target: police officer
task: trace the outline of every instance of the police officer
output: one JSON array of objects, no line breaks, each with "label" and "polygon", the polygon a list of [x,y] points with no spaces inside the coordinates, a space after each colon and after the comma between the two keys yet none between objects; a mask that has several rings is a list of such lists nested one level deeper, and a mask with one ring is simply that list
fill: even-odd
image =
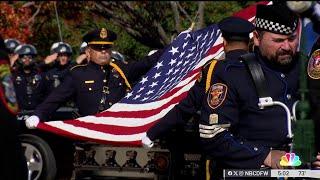
[{"label": "police officer", "polygon": [[[214,71],[214,67],[217,62],[216,60],[212,60],[207,63],[204,67],[201,74],[199,80],[195,84],[190,90],[186,98],[183,100],[164,117],[157,123],[147,131],[147,136],[141,140],[146,147],[150,147],[154,144],[152,143],[155,139],[162,138],[170,130],[178,126],[182,126],[189,119],[199,111],[201,106],[201,100],[204,96],[206,91],[209,89],[210,85],[206,80],[209,79],[213,76]],[[224,49],[225,53],[225,59],[231,61],[237,61],[237,58],[241,55],[248,53],[249,34],[254,30],[253,24],[248,21],[238,17],[228,17],[219,22],[218,25],[222,33]]]},{"label": "police officer", "polygon": [[[311,118],[313,119],[315,126],[316,127],[319,127],[320,123],[319,116],[320,118],[320,112],[319,108],[320,102],[319,92],[320,86],[319,80],[320,78],[320,74],[318,73],[320,69],[319,63],[320,57],[320,38],[318,38],[316,42],[314,44],[312,48],[310,53],[309,58],[307,69],[308,79],[309,96],[309,100],[311,107]],[[315,128],[315,142],[317,154],[315,163],[314,161],[313,163],[313,167],[320,169],[320,135],[319,131]]]},{"label": "police officer", "polygon": [[105,28],[101,28],[90,32],[83,37],[83,41],[89,43],[86,52],[89,63],[72,67],[61,85],[52,92],[45,101],[36,108],[35,115],[26,120],[26,124],[28,128],[35,128],[40,119],[43,120],[48,120],[48,116],[58,108],[59,104],[72,96],[75,96],[75,102],[81,116],[92,115],[102,111],[108,108],[125,96],[125,94],[131,90],[131,82],[135,81],[147,72],[157,61],[161,55],[161,51],[160,51],[152,56],[148,56],[140,61],[124,64],[120,61],[111,62],[111,49],[116,38],[117,37],[115,33]]},{"label": "police officer", "polygon": [[[1,161],[0,166],[0,179],[9,180],[27,180],[27,165],[21,145],[18,138],[18,128],[17,121],[15,115],[16,112],[13,112],[10,106],[12,104],[4,99],[10,94],[14,94],[14,92],[6,92],[14,89],[11,81],[10,71],[8,71],[10,67],[9,62],[9,58],[7,54],[7,50],[4,41],[0,34],[0,91],[2,95],[0,98],[0,112],[1,116],[0,121],[0,144],[3,146],[0,149],[0,157]],[[14,105],[16,106],[16,101],[14,101]]]},{"label": "police officer", "polygon": [[[291,136],[288,126],[288,118],[285,110],[282,106],[274,105],[270,107],[265,102],[277,101],[277,103],[292,109],[294,103],[298,98],[298,87],[299,67],[296,55],[298,44],[298,34],[297,32],[298,20],[297,16],[290,11],[285,6],[267,5],[257,5],[256,24],[256,31],[254,31],[254,40],[255,48],[253,56],[254,60],[249,62],[254,62],[257,67],[262,67],[258,74],[260,85],[257,87],[267,87],[257,90],[256,85],[246,65],[247,59],[245,61],[223,61],[217,65],[214,76],[211,79],[211,85],[202,102],[201,115],[199,129],[202,146],[206,153],[214,158],[216,165],[213,173],[215,177],[222,177],[222,169],[242,169],[246,168],[255,169],[265,166],[272,168],[282,168],[280,165],[280,158],[289,150],[291,139],[287,138]],[[259,99],[261,94],[265,94],[267,98]]]},{"label": "police officer", "polygon": [[[316,42],[314,44],[311,50],[309,57],[308,65],[307,69],[308,79],[309,97],[309,101],[311,106],[311,117],[314,121],[316,127],[319,127],[320,123],[320,118],[319,120],[320,115],[320,111],[319,107],[320,103],[320,98],[319,94],[320,84],[319,82],[320,76],[319,72],[320,68],[319,64],[320,56],[320,38],[318,38]],[[316,131],[315,139],[316,147],[317,151],[320,152],[320,135],[319,131]]]},{"label": "police officer", "polygon": [[14,84],[15,89],[19,106],[21,110],[33,110],[39,104],[43,101],[47,93],[47,88],[44,77],[44,74],[40,72],[36,66],[35,62],[35,58],[37,54],[37,50],[33,45],[29,44],[23,44],[25,45],[20,45],[15,49],[14,53],[18,54],[19,58],[16,63],[17,63],[17,70],[13,72]]},{"label": "police officer", "polygon": [[58,87],[65,77],[68,72],[70,67],[72,66],[71,59],[72,54],[72,50],[71,46],[68,43],[62,42],[57,43],[55,48],[54,45],[52,49],[52,54],[55,54],[56,58],[55,62],[53,66],[46,74],[46,79],[48,82],[49,87],[50,91],[51,92],[54,88]]}]

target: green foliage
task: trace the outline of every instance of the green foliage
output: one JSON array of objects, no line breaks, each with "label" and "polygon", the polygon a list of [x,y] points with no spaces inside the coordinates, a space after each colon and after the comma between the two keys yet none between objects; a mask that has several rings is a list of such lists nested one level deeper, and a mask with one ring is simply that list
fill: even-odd
[{"label": "green foliage", "polygon": [[219,22],[221,20],[226,17],[231,16],[236,12],[241,10],[242,9],[246,6],[255,2],[241,1],[213,1],[211,2],[207,2],[206,6],[205,7],[205,24],[209,25],[215,23]]},{"label": "green foliage", "polygon": [[[69,43],[73,49],[73,60],[78,54],[83,35],[96,28],[106,27],[117,33],[118,38],[115,44],[114,49],[129,57],[129,59],[139,59],[153,49],[145,45],[138,41],[130,35],[112,19],[95,14],[92,10],[95,9],[95,1],[40,1],[35,3],[41,6],[41,10],[37,15],[33,24],[34,35],[31,39],[31,43],[35,45],[39,53],[41,59],[48,55],[51,45],[55,42],[60,41],[58,26],[54,6],[56,2],[61,28],[63,41]],[[159,41],[160,36],[155,28],[147,25],[155,20],[160,23],[167,35],[173,37],[179,33],[175,31],[175,24],[172,10],[169,1],[132,1],[133,14],[130,14],[127,9],[116,8],[112,9],[117,13],[133,22],[138,27],[141,34],[148,32],[153,33],[151,41]],[[204,22],[206,26],[213,24],[241,9],[250,4],[254,3],[254,1],[206,1],[204,12]],[[194,18],[198,9],[198,1],[181,1],[180,4],[192,19]],[[181,28],[185,29],[191,26],[190,20],[181,12]],[[119,4],[127,2],[112,2],[114,7],[119,7]],[[20,5],[28,1],[22,2],[17,1],[15,5]],[[36,7],[32,7],[33,14],[36,10]]]}]

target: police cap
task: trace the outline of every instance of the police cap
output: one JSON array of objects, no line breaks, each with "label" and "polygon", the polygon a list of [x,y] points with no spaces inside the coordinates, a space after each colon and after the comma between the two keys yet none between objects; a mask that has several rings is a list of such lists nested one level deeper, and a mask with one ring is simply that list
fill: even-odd
[{"label": "police cap", "polygon": [[255,25],[257,30],[261,30],[270,32],[278,34],[289,35],[293,33],[297,28],[298,24],[298,16],[287,7],[288,6],[278,4],[276,5],[263,5],[259,4],[261,5],[257,5],[256,20]]},{"label": "police cap", "polygon": [[85,42],[89,45],[88,46],[96,50],[99,50],[108,49],[112,47],[113,43],[117,38],[117,35],[113,32],[105,28],[101,28],[92,31],[86,34],[83,38],[83,42]]},{"label": "police cap", "polygon": [[59,45],[60,44],[64,42],[55,42],[55,44],[54,42],[50,48],[50,54],[56,53],[55,52],[55,50]]},{"label": "police cap", "polygon": [[70,57],[72,54],[72,48],[68,43],[62,42],[61,43],[60,42],[56,48],[54,48],[54,52],[55,52],[59,54],[64,54],[64,53],[69,55]]},{"label": "police cap", "polygon": [[37,51],[35,47],[33,45],[29,44],[22,44],[24,45],[20,45],[15,48],[14,53],[21,55],[19,56],[24,55],[28,55],[35,56],[37,55]]},{"label": "police cap", "polygon": [[5,42],[4,40],[6,48],[8,49],[10,53],[13,53],[15,48],[19,45],[20,45],[20,42],[18,40],[14,39],[10,39],[12,38],[9,39],[5,39]]},{"label": "police cap", "polygon": [[248,21],[244,19],[237,17],[228,17],[219,22],[218,25],[222,33],[222,37],[223,37],[228,40],[243,41],[248,41],[249,39],[249,35],[254,29],[254,25]]}]

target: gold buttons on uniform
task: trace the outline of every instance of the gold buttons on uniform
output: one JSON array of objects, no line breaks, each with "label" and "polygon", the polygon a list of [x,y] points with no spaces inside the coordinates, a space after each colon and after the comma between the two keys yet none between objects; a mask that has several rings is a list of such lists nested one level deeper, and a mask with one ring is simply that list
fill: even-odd
[{"label": "gold buttons on uniform", "polygon": [[105,78],[103,81],[104,83],[108,81],[106,80]]},{"label": "gold buttons on uniform", "polygon": [[93,90],[91,89],[93,88],[89,88],[89,91]]}]

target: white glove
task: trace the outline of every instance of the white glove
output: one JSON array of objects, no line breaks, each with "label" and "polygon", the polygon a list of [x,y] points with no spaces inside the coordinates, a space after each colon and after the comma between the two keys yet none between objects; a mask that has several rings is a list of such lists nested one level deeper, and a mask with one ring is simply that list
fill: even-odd
[{"label": "white glove", "polygon": [[40,121],[39,117],[34,115],[32,115],[32,116],[27,119],[26,119],[25,123],[27,128],[31,129],[35,129],[39,123]]},{"label": "white glove", "polygon": [[147,137],[146,132],[143,136],[141,142],[142,140],[142,143],[143,147],[148,149],[153,147],[154,144],[153,141],[152,141]]}]

